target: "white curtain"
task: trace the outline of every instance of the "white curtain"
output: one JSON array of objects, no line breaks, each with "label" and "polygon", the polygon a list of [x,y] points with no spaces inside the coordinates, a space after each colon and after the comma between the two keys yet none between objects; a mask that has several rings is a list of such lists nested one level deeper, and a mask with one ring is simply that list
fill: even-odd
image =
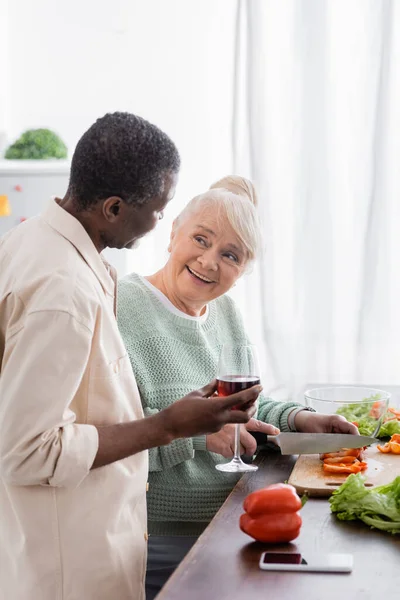
[{"label": "white curtain", "polygon": [[234,289],[234,293],[241,306],[253,338],[262,350],[265,389],[294,394],[308,382],[400,384],[400,0],[237,0],[235,104],[233,122],[235,172],[250,176],[258,186],[264,237],[264,254],[253,274]]}]

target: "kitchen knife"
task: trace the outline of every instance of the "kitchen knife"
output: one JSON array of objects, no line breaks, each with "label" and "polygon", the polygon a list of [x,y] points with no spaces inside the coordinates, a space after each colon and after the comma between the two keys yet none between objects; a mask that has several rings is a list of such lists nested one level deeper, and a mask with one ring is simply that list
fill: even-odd
[{"label": "kitchen knife", "polygon": [[[360,448],[364,446],[368,446],[375,442],[380,441],[373,437],[349,434],[329,433],[311,433],[289,432],[282,432],[275,436],[258,433],[257,439],[259,444],[273,443],[279,447],[283,455],[302,454],[315,454],[333,452],[337,451],[343,448]],[[259,439],[263,434],[263,440]]]}]

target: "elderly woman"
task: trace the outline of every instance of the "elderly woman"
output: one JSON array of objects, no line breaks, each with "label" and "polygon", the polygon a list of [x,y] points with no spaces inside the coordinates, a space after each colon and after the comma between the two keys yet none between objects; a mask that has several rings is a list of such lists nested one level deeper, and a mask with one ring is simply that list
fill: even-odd
[{"label": "elderly woman", "polygon": [[[242,178],[228,177],[213,185],[210,190],[194,198],[174,221],[170,238],[168,261],[161,270],[148,277],[132,274],[120,281],[118,314],[119,324],[139,387],[145,414],[154,414],[216,376],[218,358],[222,344],[229,342],[247,343],[248,339],[239,311],[227,293],[256,257],[259,246],[260,232],[256,208],[256,197],[252,183]],[[154,596],[222,504],[236,483],[238,475],[218,472],[214,466],[234,453],[234,426],[228,425],[219,433],[187,439],[177,439],[169,445],[150,450],[150,466],[148,500],[149,551],[146,590],[148,600]],[[256,448],[255,440],[248,431],[253,430],[276,433],[276,429],[315,432],[336,431],[357,433],[356,428],[341,417],[317,414],[294,402],[279,403],[261,395],[258,404],[257,420],[252,418],[242,430],[240,441],[244,453],[253,454]]]}]

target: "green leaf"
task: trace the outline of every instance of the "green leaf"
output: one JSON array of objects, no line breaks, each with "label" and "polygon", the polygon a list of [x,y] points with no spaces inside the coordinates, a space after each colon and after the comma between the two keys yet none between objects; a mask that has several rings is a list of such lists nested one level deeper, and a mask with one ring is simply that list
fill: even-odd
[{"label": "green leaf", "polygon": [[[349,422],[357,422],[360,434],[369,436],[372,435],[375,430],[378,421],[370,416],[370,412],[374,402],[380,399],[379,393],[378,394],[365,399],[365,402],[361,403],[355,403],[344,406],[338,409],[336,413],[344,416]],[[382,423],[381,427],[377,435],[380,438],[389,437],[396,433],[400,433],[400,422],[396,420],[391,420]],[[393,419],[393,414],[387,411],[383,417],[383,422],[386,419]]]},{"label": "green leaf", "polygon": [[379,437],[383,438],[384,437],[390,437],[395,434],[400,434],[400,423],[398,420],[394,419],[382,424],[382,425],[379,432]]},{"label": "green leaf", "polygon": [[392,483],[374,488],[367,488],[364,486],[365,478],[360,474],[352,474],[347,479],[338,489],[334,491],[330,500],[331,511],[341,520],[351,520],[360,519],[370,526],[394,534],[400,534],[400,476],[396,477]]}]

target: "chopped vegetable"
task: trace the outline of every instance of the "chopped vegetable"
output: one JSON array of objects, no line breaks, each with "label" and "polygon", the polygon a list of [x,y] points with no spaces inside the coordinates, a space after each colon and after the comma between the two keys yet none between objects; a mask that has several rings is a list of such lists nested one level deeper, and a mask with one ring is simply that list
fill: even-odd
[{"label": "chopped vegetable", "polygon": [[333,459],[326,459],[324,462],[323,468],[325,472],[336,473],[345,473],[349,474],[354,473],[359,473],[367,468],[367,463],[357,460],[359,459],[354,459],[354,462],[352,464],[346,463],[342,463],[334,464],[327,462],[330,460],[335,460]]},{"label": "chopped vegetable", "polygon": [[[381,402],[379,394],[365,399],[365,403],[353,403],[342,407],[337,410],[337,414],[344,416],[349,421],[355,423],[358,428],[361,435],[370,435],[375,431],[376,423],[380,416]],[[380,429],[377,435],[378,438],[389,437],[396,433],[400,433],[400,411],[394,408],[389,408],[385,413],[383,417],[383,421]]]},{"label": "chopped vegetable", "polygon": [[400,419],[400,410],[397,410],[391,407],[392,408],[388,408],[388,412],[392,413],[397,419]]},{"label": "chopped vegetable", "polygon": [[363,448],[355,449],[347,449],[345,448],[337,452],[322,454],[320,457],[323,462],[323,471],[330,473],[344,473],[346,474],[357,473],[366,469],[367,467],[367,463],[361,460]]},{"label": "chopped vegetable", "polygon": [[352,474],[346,480],[338,489],[334,491],[330,499],[331,511],[336,514],[337,518],[341,520],[353,520],[360,519],[369,526],[389,532],[393,534],[400,534],[400,476],[396,477],[392,483],[374,488],[367,488],[364,486],[365,478],[358,474]]},{"label": "chopped vegetable", "polygon": [[380,419],[382,412],[382,401],[377,401],[375,402],[374,402],[369,412],[369,416],[370,416],[375,419]]},{"label": "chopped vegetable", "polygon": [[338,463],[352,464],[356,462],[357,458],[353,456],[336,456],[338,457],[326,458],[323,460],[324,464],[340,464]]},{"label": "chopped vegetable", "polygon": [[327,453],[320,455],[321,460],[325,460],[327,458],[345,457],[348,456],[358,458],[360,458],[362,454],[363,448],[359,448],[353,449],[344,448],[336,452]]},{"label": "chopped vegetable", "polygon": [[258,541],[266,543],[279,543],[288,542],[294,539],[299,535],[302,521],[298,511],[301,507],[302,503],[293,486],[286,484],[275,484],[256,491],[247,496],[243,505],[246,512],[240,516],[240,527],[243,532]]},{"label": "chopped vegetable", "polygon": [[383,446],[378,445],[377,447],[380,452],[385,453],[389,453],[400,454],[400,434],[394,434],[391,438],[389,442],[388,442]]},{"label": "chopped vegetable", "polygon": [[390,419],[383,423],[381,427],[379,432],[378,437],[382,438],[386,437],[390,437],[395,434],[400,434],[400,420],[394,419]]}]

